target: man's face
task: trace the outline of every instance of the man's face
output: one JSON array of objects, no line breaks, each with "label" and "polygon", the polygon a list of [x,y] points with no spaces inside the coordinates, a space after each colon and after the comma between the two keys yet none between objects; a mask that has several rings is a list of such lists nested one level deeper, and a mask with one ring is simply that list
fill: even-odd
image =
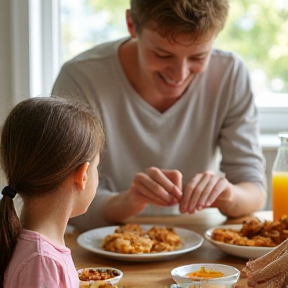
[{"label": "man's face", "polygon": [[138,43],[138,56],[140,72],[144,80],[149,85],[165,98],[176,98],[181,96],[195,76],[195,75],[204,71],[209,61],[214,40],[214,36],[202,40],[192,41],[184,36],[186,35],[180,35],[176,38],[177,42],[170,43],[168,39],[161,37],[157,32],[144,28],[141,33],[142,34],[136,36]]}]

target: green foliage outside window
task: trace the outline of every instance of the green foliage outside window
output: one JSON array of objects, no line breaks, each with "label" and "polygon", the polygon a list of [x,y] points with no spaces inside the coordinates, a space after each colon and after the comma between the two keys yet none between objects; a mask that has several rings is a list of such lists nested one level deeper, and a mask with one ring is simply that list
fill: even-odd
[{"label": "green foliage outside window", "polygon": [[216,42],[216,46],[232,51],[238,52],[246,62],[252,73],[260,70],[265,71],[266,77],[266,88],[274,92],[288,93],[288,0],[279,1],[263,0],[230,0],[231,7],[229,17],[226,26],[219,36]]}]

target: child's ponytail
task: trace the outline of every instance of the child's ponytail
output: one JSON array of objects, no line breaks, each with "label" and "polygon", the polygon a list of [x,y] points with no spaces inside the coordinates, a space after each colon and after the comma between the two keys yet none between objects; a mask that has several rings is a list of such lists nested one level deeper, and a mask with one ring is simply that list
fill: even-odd
[{"label": "child's ponytail", "polygon": [[18,235],[20,234],[22,228],[13,203],[13,199],[17,193],[15,189],[10,186],[6,186],[2,191],[3,197],[0,202],[0,256],[1,254],[0,261],[0,288],[3,288],[4,282],[4,274],[13,253],[13,251],[16,245]]}]

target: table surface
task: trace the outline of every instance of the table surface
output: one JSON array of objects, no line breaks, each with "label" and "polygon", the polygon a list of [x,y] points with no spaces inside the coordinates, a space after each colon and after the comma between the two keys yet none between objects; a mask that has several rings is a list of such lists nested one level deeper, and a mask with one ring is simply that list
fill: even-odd
[{"label": "table surface", "polygon": [[174,282],[171,276],[171,270],[179,266],[197,263],[219,263],[234,266],[240,270],[245,266],[247,259],[229,255],[223,252],[207,241],[204,237],[205,231],[210,228],[225,224],[243,223],[244,220],[251,219],[256,217],[261,220],[272,220],[272,211],[260,211],[250,216],[237,219],[228,219],[224,216],[216,208],[210,208],[192,215],[187,214],[170,216],[140,216],[130,218],[127,222],[131,223],[174,226],[191,230],[201,235],[205,239],[203,244],[197,249],[169,260],[150,262],[129,262],[105,258],[93,252],[87,250],[81,247],[77,243],[77,238],[82,232],[75,229],[65,234],[66,245],[71,249],[73,259],[77,269],[88,267],[113,267],[122,270],[124,274],[118,286],[126,288],[139,287],[155,287],[168,288]]}]

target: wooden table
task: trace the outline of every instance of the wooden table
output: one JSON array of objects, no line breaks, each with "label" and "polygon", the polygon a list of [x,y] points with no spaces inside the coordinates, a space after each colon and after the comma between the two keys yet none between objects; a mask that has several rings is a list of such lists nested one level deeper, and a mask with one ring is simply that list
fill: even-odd
[{"label": "wooden table", "polygon": [[[74,230],[74,231],[66,234],[65,238],[67,246],[71,249],[74,262],[77,269],[88,267],[114,267],[123,271],[124,275],[118,286],[126,288],[139,287],[155,287],[168,288],[174,282],[171,276],[171,270],[179,266],[195,263],[220,263],[234,266],[240,270],[244,267],[247,260],[226,254],[205,240],[199,248],[170,260],[151,262],[129,262],[105,258],[98,255],[79,246],[76,241],[81,231]],[[213,227],[224,224],[241,223],[245,220],[257,217],[262,220],[272,220],[272,211],[260,211],[248,217],[238,219],[228,220],[214,208],[209,208],[193,215],[157,216],[149,217],[145,216],[141,216],[130,218],[127,222],[132,223],[147,224],[151,224],[155,225],[159,224],[185,228],[192,230],[203,236],[206,230]]]}]

